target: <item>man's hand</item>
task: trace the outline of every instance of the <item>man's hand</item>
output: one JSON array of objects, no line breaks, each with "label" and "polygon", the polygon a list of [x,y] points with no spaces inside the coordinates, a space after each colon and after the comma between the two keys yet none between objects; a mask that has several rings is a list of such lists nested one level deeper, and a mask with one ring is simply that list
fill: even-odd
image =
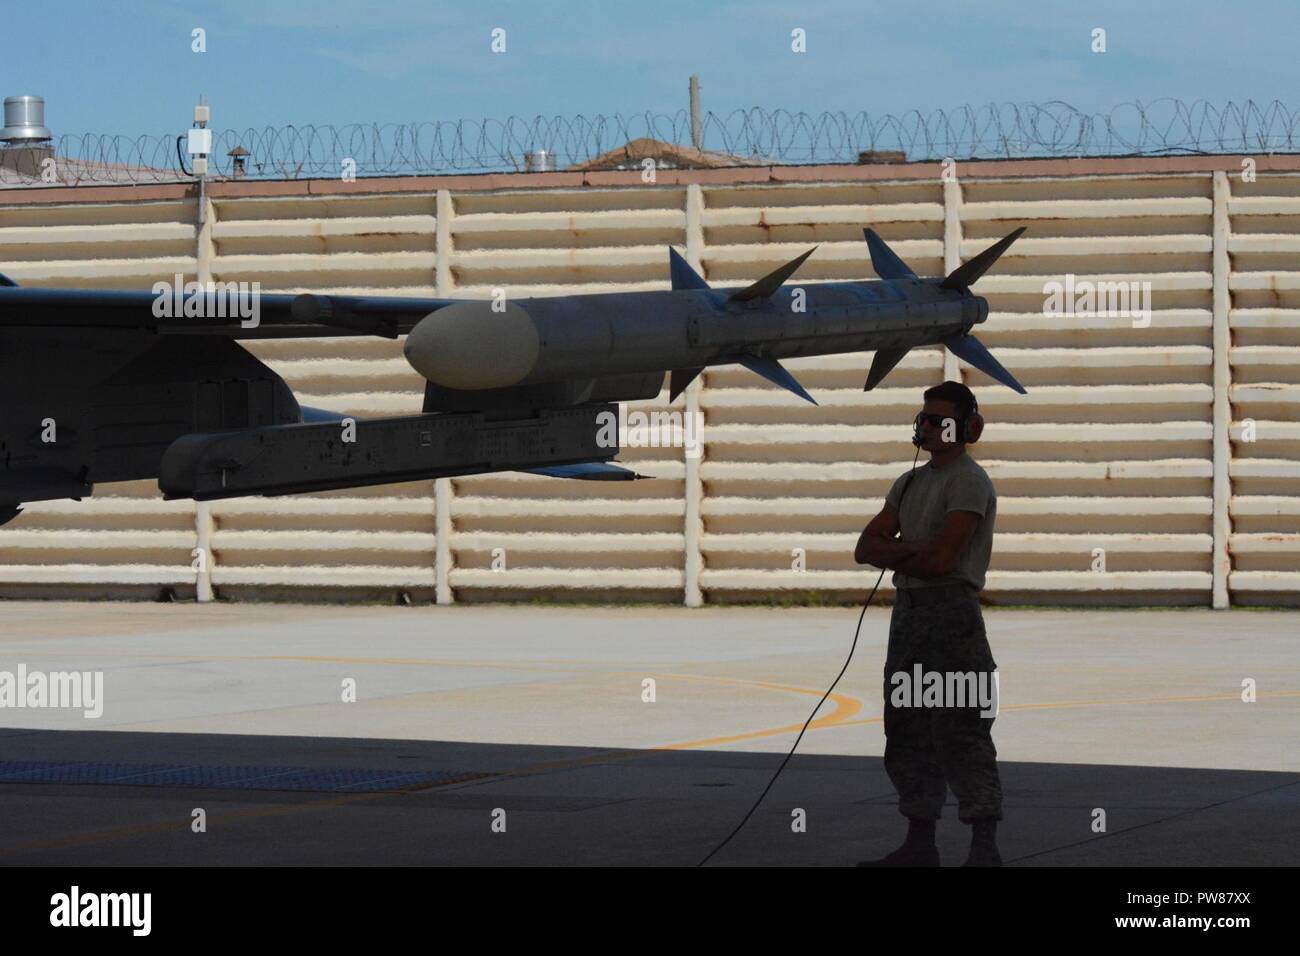
[{"label": "man's hand", "polygon": [[886,503],[879,514],[864,528],[855,549],[855,561],[859,564],[870,564],[883,569],[896,567],[899,563],[914,557],[920,550],[920,544],[900,540],[896,537],[899,531],[898,510],[893,504]]},{"label": "man's hand", "polygon": [[879,513],[864,529],[855,548],[855,562],[895,570],[910,576],[921,578],[939,577],[955,570],[962,553],[972,537],[981,519],[977,513],[958,511],[949,512],[938,535],[929,541],[909,542],[896,538],[899,531],[898,509],[887,502]]}]

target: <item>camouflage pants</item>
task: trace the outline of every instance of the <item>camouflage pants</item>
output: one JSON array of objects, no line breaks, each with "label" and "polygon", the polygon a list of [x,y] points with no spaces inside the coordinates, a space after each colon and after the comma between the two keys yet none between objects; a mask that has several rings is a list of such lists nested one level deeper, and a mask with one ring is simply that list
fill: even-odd
[{"label": "camouflage pants", "polygon": [[958,819],[965,823],[980,818],[1001,820],[1002,794],[991,733],[992,717],[980,716],[981,706],[968,700],[968,707],[951,706],[951,697],[939,706],[897,706],[893,699],[902,680],[890,680],[897,672],[915,676],[919,664],[922,672],[981,674],[990,687],[995,666],[976,593],[946,588],[945,598],[932,604],[913,597],[902,588],[892,613],[885,671],[884,700],[885,768],[898,794],[900,813],[910,818],[938,820],[950,786],[958,800]]}]

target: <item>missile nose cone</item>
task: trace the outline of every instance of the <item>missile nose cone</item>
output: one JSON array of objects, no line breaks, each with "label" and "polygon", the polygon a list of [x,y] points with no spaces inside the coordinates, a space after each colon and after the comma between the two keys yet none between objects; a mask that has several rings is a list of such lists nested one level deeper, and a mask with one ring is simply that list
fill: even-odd
[{"label": "missile nose cone", "polygon": [[520,383],[537,364],[540,340],[534,320],[522,306],[512,303],[497,306],[496,312],[491,301],[463,301],[443,308],[429,314],[412,329],[405,340],[404,353],[410,365],[427,380],[443,387],[464,390],[509,387]]}]

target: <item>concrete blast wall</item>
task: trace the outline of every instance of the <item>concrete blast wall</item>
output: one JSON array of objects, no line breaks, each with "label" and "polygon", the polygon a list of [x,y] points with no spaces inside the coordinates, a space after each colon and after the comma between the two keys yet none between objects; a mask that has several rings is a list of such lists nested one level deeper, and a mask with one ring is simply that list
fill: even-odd
[{"label": "concrete blast wall", "polygon": [[[662,172],[654,185],[634,173],[551,174],[358,181],[212,184],[201,227],[193,186],[115,187],[0,192],[0,269],[25,286],[140,288],[173,276],[261,282],[262,290],[484,297],[500,286],[512,297],[668,287],[667,246],[675,245],[715,284],[744,284],[818,243],[796,282],[874,278],[860,228],[872,224],[921,275],[941,275],[1021,223],[1030,230],[976,287],[992,307],[980,336],[1030,391],[1022,398],[934,348],[914,351],[876,392],[862,392],[870,354],[791,361],[790,368],[822,404],[815,409],[736,366],[708,371],[676,404],[704,416],[704,455],[692,459],[679,448],[626,448],[619,459],[661,480],[620,484],[501,474],[285,498],[163,503],[153,482],[98,486],[92,500],[36,503],[0,534],[0,595],[145,595],[167,585],[183,596],[340,598],[410,596],[446,602],[535,596],[698,603],[779,599],[860,600],[876,575],[852,564],[851,548],[893,479],[911,463],[910,426],[923,387],[954,377],[972,385],[990,422],[976,453],[999,490],[999,520],[987,596],[998,603],[1294,604],[1300,587],[1300,166],[1294,157],[1261,158],[1253,182],[1237,156],[1188,159],[961,163],[947,181],[939,164]],[[353,338],[252,343],[306,403],[372,416],[420,411],[422,380],[402,359],[399,342]],[[1134,281],[1150,295],[1150,316],[1043,314],[1049,282]],[[665,409],[667,385],[659,398],[629,410]]]}]

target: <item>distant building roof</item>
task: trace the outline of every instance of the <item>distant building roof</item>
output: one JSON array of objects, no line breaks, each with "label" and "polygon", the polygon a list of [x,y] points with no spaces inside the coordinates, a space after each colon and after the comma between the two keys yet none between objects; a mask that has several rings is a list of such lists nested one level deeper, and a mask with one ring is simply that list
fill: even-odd
[{"label": "distant building roof", "polygon": [[[32,147],[13,147],[0,149],[0,189],[59,187],[86,185],[156,184],[192,182],[193,177],[174,169],[54,156],[52,148],[47,145]],[[55,159],[53,182],[42,177],[44,160]]]},{"label": "distant building roof", "polygon": [[658,167],[687,169],[696,168],[718,168],[767,165],[769,161],[755,157],[742,157],[725,153],[700,150],[647,137],[635,139],[584,162],[566,167],[573,171],[633,169],[638,168],[646,158],[653,159]]}]

